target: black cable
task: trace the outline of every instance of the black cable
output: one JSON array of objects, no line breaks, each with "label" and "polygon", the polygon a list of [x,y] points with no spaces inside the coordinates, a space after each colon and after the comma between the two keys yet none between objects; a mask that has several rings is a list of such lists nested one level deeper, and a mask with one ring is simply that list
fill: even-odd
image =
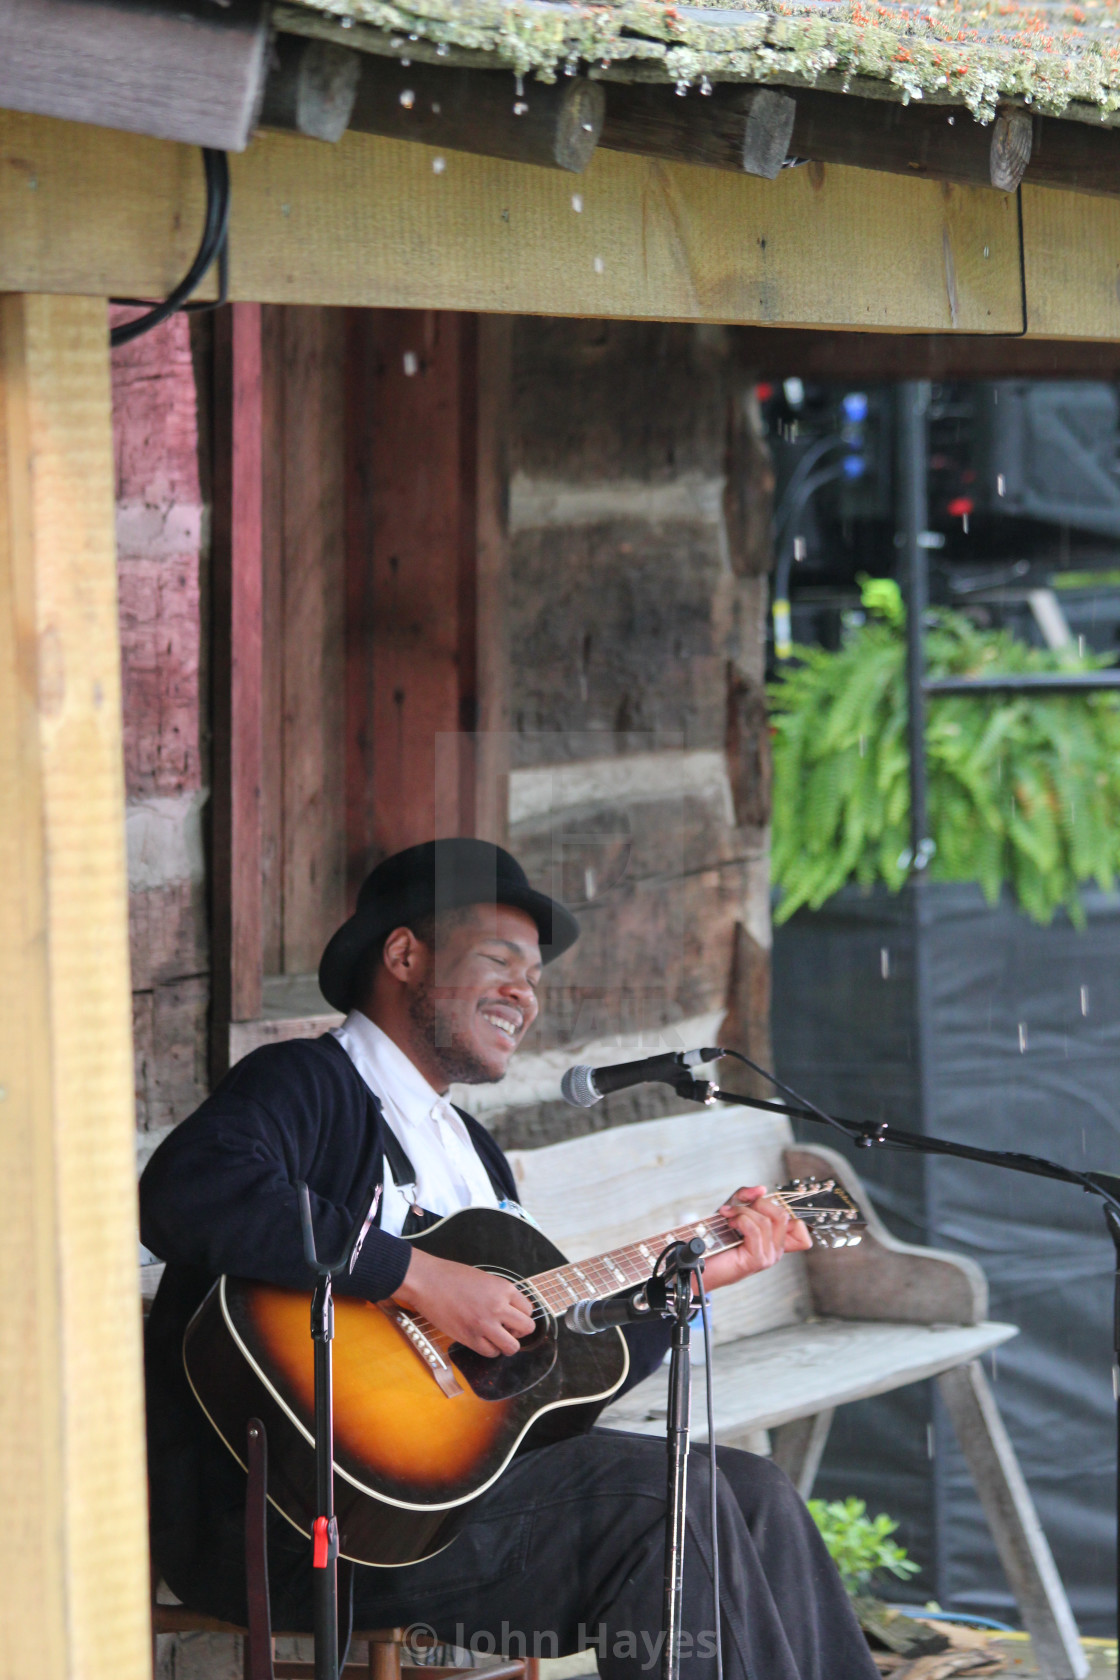
[{"label": "black cable", "polygon": [[[127,343],[149,331],[183,307],[196,311],[215,309],[225,303],[228,295],[228,229],[231,197],[228,158],[225,152],[202,147],[206,187],[206,211],[202,235],[194,260],[183,279],[163,301],[147,309],[147,300],[128,298],[113,298],[114,304],[146,308],[145,314],[111,328],[110,345],[115,348]],[[186,303],[216,259],[218,264],[219,296],[213,303]]]},{"label": "black cable", "polygon": [[716,1444],[714,1424],[713,1380],[709,1308],[702,1269],[699,1276],[700,1296],[700,1308],[704,1341],[706,1404],[710,1470],[710,1513],[714,1626],[716,1646],[716,1680],[723,1680],[723,1668],[719,1548]]}]

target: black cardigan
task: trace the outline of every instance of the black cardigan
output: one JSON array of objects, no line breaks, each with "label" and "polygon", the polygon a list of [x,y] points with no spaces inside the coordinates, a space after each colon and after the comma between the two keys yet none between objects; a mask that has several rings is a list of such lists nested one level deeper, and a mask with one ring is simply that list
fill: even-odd
[{"label": "black cardigan", "polygon": [[[336,1039],[329,1036],[260,1047],[235,1066],[198,1110],[175,1129],[154,1153],[140,1181],[141,1239],[167,1265],[149,1319],[146,1341],[149,1458],[154,1549],[173,1588],[174,1562],[205,1543],[205,1532],[220,1506],[232,1510],[244,1501],[242,1473],[212,1430],[186,1383],[181,1354],[185,1326],[217,1276],[225,1272],[287,1287],[308,1288],[295,1185],[302,1178],[309,1186],[319,1252],[339,1252],[372,1186],[383,1179],[385,1122],[381,1107]],[[404,1279],[411,1251],[407,1241],[371,1227],[353,1273],[336,1290],[378,1301],[392,1295]],[[668,1328],[661,1322],[626,1329],[632,1363],[627,1388],[653,1372],[668,1346]],[[496,1190],[515,1200],[514,1178],[502,1150],[476,1120],[462,1116]]]}]

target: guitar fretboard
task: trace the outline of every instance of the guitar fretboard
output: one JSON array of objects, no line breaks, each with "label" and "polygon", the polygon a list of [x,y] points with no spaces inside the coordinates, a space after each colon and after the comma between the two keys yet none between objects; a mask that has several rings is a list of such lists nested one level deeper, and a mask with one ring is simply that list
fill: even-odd
[{"label": "guitar fretboard", "polygon": [[[611,1295],[644,1282],[651,1276],[659,1256],[668,1245],[700,1236],[704,1241],[709,1256],[737,1246],[742,1240],[740,1233],[723,1215],[718,1215],[678,1227],[600,1255],[535,1275],[527,1281],[551,1314],[559,1317],[576,1301]],[[780,1192],[770,1192],[771,1199],[781,1201],[793,1214],[797,1211]]]}]

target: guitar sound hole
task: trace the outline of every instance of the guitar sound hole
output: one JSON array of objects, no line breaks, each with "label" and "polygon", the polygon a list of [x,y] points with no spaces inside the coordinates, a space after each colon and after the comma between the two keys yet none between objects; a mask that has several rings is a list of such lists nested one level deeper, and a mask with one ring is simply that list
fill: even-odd
[{"label": "guitar sound hole", "polygon": [[551,1371],[556,1361],[557,1347],[554,1330],[546,1320],[528,1337],[522,1341],[517,1354],[487,1357],[459,1343],[452,1344],[447,1353],[463,1379],[478,1397],[490,1401],[508,1400],[534,1387]]}]

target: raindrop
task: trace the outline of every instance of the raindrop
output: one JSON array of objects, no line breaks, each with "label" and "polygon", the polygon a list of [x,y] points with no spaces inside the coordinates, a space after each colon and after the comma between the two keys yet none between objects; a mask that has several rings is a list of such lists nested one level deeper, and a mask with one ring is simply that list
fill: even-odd
[{"label": "raindrop", "polygon": [[418,42],[420,37],[418,33],[410,33],[408,37],[409,40],[414,43]]},{"label": "raindrop", "polygon": [[706,74],[702,76],[699,86],[699,91],[701,95],[706,97],[711,96],[713,90],[712,83]]},{"label": "raindrop", "polygon": [[433,101],[431,105],[431,110],[434,115],[441,115],[442,107],[440,102]]},{"label": "raindrop", "polygon": [[933,1460],[935,1456],[935,1437],[933,1424],[927,1422],[926,1431],[927,1459]]},{"label": "raindrop", "polygon": [[565,62],[564,71],[565,76],[569,77],[573,77],[577,74],[578,68],[578,58],[573,55]]},{"label": "raindrop", "polygon": [[447,57],[450,49],[446,42],[440,42],[437,46],[436,51],[438,57],[443,58]]},{"label": "raindrop", "polygon": [[594,273],[601,274],[605,271],[605,264],[602,256],[596,256],[593,262]]},{"label": "raindrop", "polygon": [[861,734],[859,738],[858,746],[860,758],[866,757],[866,735]]},{"label": "raindrop", "polygon": [[581,213],[583,208],[583,202],[582,195],[578,193],[573,193],[571,199],[571,206],[573,211],[577,213]]},{"label": "raindrop", "polygon": [[1018,1025],[1018,1034],[1019,1050],[1021,1054],[1026,1053],[1028,1046],[1028,1032],[1026,1023],[1020,1022]]},{"label": "raindrop", "polygon": [[402,38],[398,36],[392,36],[389,43],[391,50],[398,51],[403,47],[404,43]]},{"label": "raindrop", "polygon": [[680,97],[685,97],[689,90],[689,83],[685,80],[678,80],[675,86],[675,92]]},{"label": "raindrop", "polygon": [[587,133],[593,133],[593,125],[591,122],[585,121],[581,124],[581,130]]},{"label": "raindrop", "polygon": [[405,89],[400,92],[399,99],[401,106],[407,110],[411,110],[415,102],[415,96],[413,90],[409,89]]},{"label": "raindrop", "polygon": [[528,103],[523,100],[516,100],[513,106],[513,113],[517,116],[522,116],[528,113],[529,108]]},{"label": "raindrop", "polygon": [[342,29],[349,29],[353,27],[353,19],[349,17],[344,17],[340,20]]},{"label": "raindrop", "polygon": [[1005,494],[1006,488],[1005,475],[1001,473],[997,475],[997,495],[1002,498]]},{"label": "raindrop", "polygon": [[950,115],[947,120],[949,125],[951,126],[955,125],[955,116]]},{"label": "raindrop", "polygon": [[589,866],[584,869],[584,876],[585,898],[589,901],[595,897],[596,887],[597,884],[595,870]]},{"label": "raindrop", "polygon": [[524,95],[524,78],[522,73],[515,73],[515,92],[518,99],[522,99]]},{"label": "raindrop", "polygon": [[969,534],[970,527],[969,522],[969,516],[967,513],[962,516],[962,529],[964,534]]},{"label": "raindrop", "polygon": [[446,168],[446,159],[442,156],[436,156],[432,162],[432,171],[437,175],[442,175]]},{"label": "raindrop", "polygon": [[414,377],[419,371],[419,358],[415,351],[406,351],[403,356],[403,369],[406,377]]},{"label": "raindrop", "polygon": [[886,946],[880,948],[880,966],[881,976],[883,980],[887,980],[890,975],[890,955],[889,950]]},{"label": "raindrop", "polygon": [[1080,1010],[1082,1017],[1088,1017],[1089,1011],[1089,988],[1083,984],[1080,988]]},{"label": "raindrop", "polygon": [[1083,634],[1079,634],[1077,639],[1078,651],[1078,657],[1083,659],[1085,651],[1085,638]]},{"label": "raindrop", "polygon": [[402,67],[407,68],[411,66],[411,57],[404,56],[399,61]]}]

